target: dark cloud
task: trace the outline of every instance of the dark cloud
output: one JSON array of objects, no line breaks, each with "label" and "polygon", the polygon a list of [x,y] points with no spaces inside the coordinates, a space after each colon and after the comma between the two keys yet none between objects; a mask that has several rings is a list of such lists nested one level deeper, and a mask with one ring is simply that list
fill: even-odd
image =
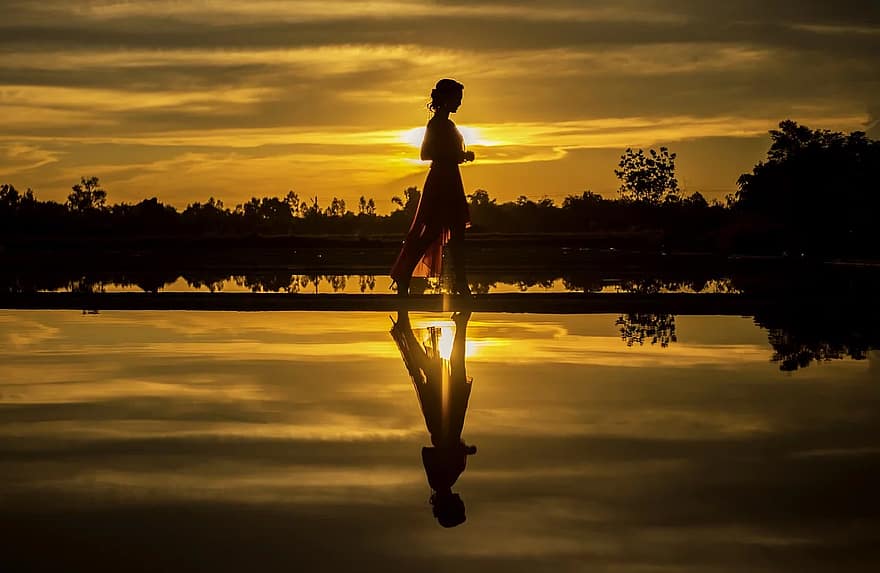
[{"label": "dark cloud", "polygon": [[[878,34],[833,34],[796,27],[800,24],[870,27],[880,25],[880,10],[871,2],[834,3],[758,2],[712,4],[691,1],[641,3],[638,10],[628,10],[627,4],[598,6],[612,14],[619,12],[618,18],[596,17],[577,18],[536,19],[530,15],[504,15],[504,11],[488,14],[446,12],[431,16],[389,13],[388,17],[331,17],[286,22],[283,15],[252,18],[192,14],[151,16],[143,13],[102,20],[82,13],[31,11],[26,7],[8,10],[0,46],[40,50],[50,47],[71,49],[248,48],[361,44],[374,45],[401,44],[488,51],[590,47],[604,45],[722,42],[861,54],[878,47]],[[582,3],[543,6],[548,15],[557,9],[584,10]],[[477,2],[464,5],[471,8],[484,5]],[[639,13],[656,16],[639,18]],[[534,8],[531,2],[519,5]]]}]

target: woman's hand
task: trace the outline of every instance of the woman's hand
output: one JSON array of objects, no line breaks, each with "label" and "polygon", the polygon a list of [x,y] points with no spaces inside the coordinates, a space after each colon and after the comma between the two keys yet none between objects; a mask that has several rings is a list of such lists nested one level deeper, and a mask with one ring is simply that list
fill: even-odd
[{"label": "woman's hand", "polygon": [[475,160],[475,156],[473,151],[466,151],[464,154],[464,161],[467,162],[472,162]]}]

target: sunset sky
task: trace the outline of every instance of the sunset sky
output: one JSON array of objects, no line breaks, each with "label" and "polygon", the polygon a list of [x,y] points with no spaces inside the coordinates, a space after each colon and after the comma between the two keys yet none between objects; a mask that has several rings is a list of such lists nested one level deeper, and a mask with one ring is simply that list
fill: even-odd
[{"label": "sunset sky", "polygon": [[35,190],[39,198],[61,200],[80,176],[99,175],[113,203],[153,196],[179,207],[214,195],[231,206],[252,196],[282,195],[292,188],[303,197],[318,195],[323,204],[335,194],[354,205],[359,195],[374,196],[380,212],[391,209],[390,197],[409,185],[421,185],[427,168],[417,160],[418,129],[428,120],[427,97],[437,78],[453,77],[465,84],[464,104],[455,118],[478,157],[462,170],[467,191],[482,187],[501,200],[546,195],[556,199],[588,189],[613,197],[616,186],[613,170],[624,147],[667,145],[678,154],[681,187],[715,198],[735,190],[735,178],[764,156],[769,142],[766,132],[787,117],[818,129],[865,130],[880,138],[880,4],[874,0],[748,0],[716,3],[703,0],[528,1],[502,0],[365,2],[349,1],[158,1],[0,0],[0,181]]}]

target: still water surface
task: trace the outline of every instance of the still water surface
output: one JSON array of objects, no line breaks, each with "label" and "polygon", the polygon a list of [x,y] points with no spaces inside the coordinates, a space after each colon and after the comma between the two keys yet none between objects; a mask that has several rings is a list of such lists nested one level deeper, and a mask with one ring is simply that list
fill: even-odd
[{"label": "still water surface", "polygon": [[[471,387],[461,439],[477,448],[452,488],[466,506],[466,522],[447,530],[434,519],[421,448],[432,445],[416,390],[390,332],[392,319],[382,313],[331,313],[109,312],[91,316],[70,312],[0,311],[0,570],[227,571],[416,571],[868,571],[879,564],[876,488],[880,480],[880,354],[816,363],[792,372],[781,372],[765,332],[749,318],[676,316],[674,336],[639,342],[621,335],[618,316],[474,314],[467,323],[464,358]],[[434,325],[438,353],[449,360],[456,328],[448,315],[413,314],[413,333],[421,342]]]}]

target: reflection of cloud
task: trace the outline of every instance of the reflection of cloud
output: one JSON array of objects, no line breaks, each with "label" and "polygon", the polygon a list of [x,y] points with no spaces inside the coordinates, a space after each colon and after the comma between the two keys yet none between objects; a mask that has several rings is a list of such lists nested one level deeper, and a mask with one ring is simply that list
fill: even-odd
[{"label": "reflection of cloud", "polygon": [[[60,331],[59,327],[46,325],[39,321],[38,316],[31,320],[27,312],[18,315],[0,314],[0,346],[7,348],[11,346],[14,351],[25,350],[47,342],[57,336]],[[4,352],[0,349],[0,355]]]},{"label": "reflection of cloud", "polygon": [[[224,380],[220,377],[197,379],[142,380],[112,376],[112,383],[98,379],[92,379],[71,383],[70,379],[56,381],[52,383],[17,383],[15,399],[10,400],[7,396],[6,403],[47,404],[66,404],[90,401],[100,401],[123,397],[152,398],[174,397],[176,399],[199,401],[209,400],[214,402],[255,400],[273,398],[265,394],[265,389],[253,384],[242,384],[235,381]],[[100,349],[95,349],[103,355],[108,355]],[[6,368],[0,368],[1,373]]]},{"label": "reflection of cloud", "polygon": [[[469,322],[469,338],[485,344],[467,365],[474,382],[463,437],[480,448],[455,486],[467,505],[468,525],[456,531],[440,531],[430,514],[429,493],[418,450],[429,441],[413,387],[389,334],[390,321],[385,313],[305,313],[113,312],[87,317],[72,312],[12,312],[0,313],[0,332],[54,332],[38,342],[39,354],[0,345],[0,504],[11,527],[4,528],[4,565],[13,569],[57,569],[57,552],[24,552],[33,545],[77,548],[63,557],[88,563],[73,569],[94,570],[111,537],[120,555],[139,555],[144,569],[165,570],[172,555],[174,569],[239,570],[256,555],[272,570],[307,562],[322,570],[350,570],[352,554],[363,570],[383,570],[393,561],[402,569],[506,571],[661,568],[671,570],[759,570],[771,561],[801,571],[816,567],[816,555],[858,566],[877,563],[870,500],[877,481],[876,351],[865,362],[839,361],[784,377],[770,362],[765,335],[746,317],[683,317],[680,344],[661,353],[649,348],[626,348],[615,336],[612,316],[546,316],[478,314]],[[448,324],[448,314],[417,313],[413,325]],[[606,359],[619,353],[642,366],[622,368]],[[723,355],[742,351],[747,359],[732,369]],[[682,369],[662,358],[663,353],[691,366]],[[859,523],[857,536],[839,523]]]}]

